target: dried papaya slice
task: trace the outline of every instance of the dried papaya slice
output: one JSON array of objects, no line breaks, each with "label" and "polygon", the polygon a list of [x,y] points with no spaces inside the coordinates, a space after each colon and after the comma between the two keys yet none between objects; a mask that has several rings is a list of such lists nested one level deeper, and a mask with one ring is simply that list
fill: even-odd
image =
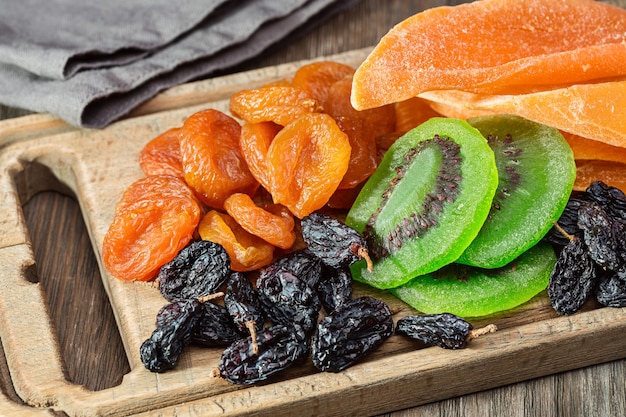
[{"label": "dried papaya slice", "polygon": [[286,216],[292,216],[286,212],[282,214],[275,214],[270,211],[256,205],[252,198],[246,194],[239,193],[235,193],[228,198],[224,204],[226,211],[243,229],[282,249],[288,249],[295,243],[294,219]]},{"label": "dried papaya slice", "polygon": [[482,0],[450,7],[439,7],[426,10],[399,23],[384,36],[355,73],[352,101],[355,108],[364,109],[405,100],[431,90],[455,89],[494,94],[510,94],[549,89],[559,86],[625,75],[626,45],[626,10],[602,2],[590,0]]},{"label": "dried papaya slice", "polygon": [[284,126],[290,123],[302,115],[310,113],[321,111],[320,103],[303,90],[292,86],[266,86],[254,89],[242,90],[232,95],[230,101],[230,112],[236,117],[250,123],[269,122],[273,122],[279,125]]},{"label": "dried papaya slice", "polygon": [[242,127],[240,139],[240,146],[242,154],[252,175],[263,187],[268,188],[268,184],[266,158],[267,151],[273,139],[282,127],[272,122],[260,122],[258,123],[245,123]]},{"label": "dried papaya slice", "polygon": [[356,72],[354,68],[348,65],[334,61],[318,61],[301,66],[295,73],[291,83],[292,85],[305,91],[320,103],[324,103],[327,97],[328,91],[332,84],[348,76],[352,76]]},{"label": "dried papaya slice", "polygon": [[207,109],[192,114],[183,124],[180,138],[182,159],[186,182],[195,189],[202,201],[210,207],[221,209],[226,198],[235,192],[254,193],[258,187],[258,183],[251,173],[241,152],[239,143],[241,132],[241,127],[237,121],[224,113],[214,109]]},{"label": "dried papaya slice", "polygon": [[142,149],[139,155],[139,163],[142,170],[147,176],[154,175],[171,175],[179,177],[184,177],[180,147],[180,128],[170,128],[153,139],[148,142]]},{"label": "dried papaya slice", "polygon": [[556,128],[565,132],[606,143],[613,146],[626,147],[626,81],[608,81],[599,83],[577,84],[563,88],[533,93],[513,95],[500,95],[478,94],[455,90],[425,92],[421,96],[429,100],[447,105],[452,108],[458,108],[467,112],[478,111],[496,113],[508,113]]},{"label": "dried papaya slice", "polygon": [[301,218],[324,206],[337,188],[348,169],[351,149],[348,137],[338,126],[331,116],[321,113],[312,113],[303,116],[286,126],[276,135],[267,152],[267,162],[269,177],[269,191],[275,203],[285,205],[296,217]]},{"label": "dried papaya slice", "polygon": [[232,270],[240,272],[252,271],[267,265],[272,262],[273,258],[274,246],[260,238],[247,232],[229,215],[215,210],[211,210],[202,218],[198,226],[198,232],[201,238],[222,245],[230,256]]},{"label": "dried papaya slice", "polygon": [[623,176],[626,171],[626,163],[621,163],[612,161],[590,160],[580,160],[575,162],[577,163],[576,179],[574,185],[574,190],[580,191],[584,191],[593,181],[600,180],[611,186],[621,189],[626,189],[626,178]]},{"label": "dried papaya slice", "polygon": [[568,143],[574,154],[575,160],[588,160],[609,161],[622,163],[626,163],[626,148],[611,145],[595,140],[585,138],[565,132],[562,132],[564,137]]},{"label": "dried papaya slice", "polygon": [[174,258],[179,251],[190,241],[201,217],[202,209],[193,192],[182,179],[172,176],[161,175],[145,177],[137,181],[126,189],[116,207],[114,218],[104,238],[102,248],[102,257],[105,268],[115,277],[124,280],[149,281],[155,277],[160,267]]}]

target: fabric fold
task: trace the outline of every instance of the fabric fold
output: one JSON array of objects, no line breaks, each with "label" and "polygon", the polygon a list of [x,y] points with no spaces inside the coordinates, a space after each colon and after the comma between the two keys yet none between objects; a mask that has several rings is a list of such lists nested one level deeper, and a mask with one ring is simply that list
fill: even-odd
[{"label": "fabric fold", "polygon": [[78,71],[69,79],[56,79],[39,75],[14,64],[0,63],[0,102],[10,106],[24,108],[40,112],[51,112],[72,124],[88,127],[101,128],[122,117],[134,108],[168,87],[203,77],[239,64],[257,55],[294,32],[301,32],[330,16],[355,4],[359,0],[230,0],[231,2],[220,7],[189,32],[166,44],[124,64]]}]

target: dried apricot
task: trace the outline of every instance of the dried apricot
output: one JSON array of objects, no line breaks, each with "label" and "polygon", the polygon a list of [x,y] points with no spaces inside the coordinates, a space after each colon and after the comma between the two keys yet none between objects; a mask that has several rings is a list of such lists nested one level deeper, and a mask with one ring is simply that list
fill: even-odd
[{"label": "dried apricot", "polygon": [[441,116],[430,106],[429,102],[419,97],[415,97],[396,103],[395,107],[396,119],[396,126],[395,130],[399,132],[405,132],[419,125],[432,117]]},{"label": "dried apricot", "polygon": [[232,217],[227,214],[218,212],[217,210],[210,210],[202,219],[198,227],[198,233],[203,240],[208,240],[221,245],[225,248],[231,259],[231,269],[239,272],[243,272],[255,270],[267,265],[272,262],[273,256],[274,246],[260,238],[244,230]]},{"label": "dried apricot", "polygon": [[211,207],[221,209],[226,198],[235,192],[254,194],[259,184],[252,175],[240,150],[239,143],[241,132],[241,127],[235,119],[217,110],[207,109],[192,114],[184,123],[181,129],[181,152],[186,182],[195,189],[202,201]]},{"label": "dried apricot", "polygon": [[283,215],[276,215],[269,211],[261,207],[257,206],[250,196],[239,193],[235,193],[226,200],[224,205],[227,212],[241,227],[250,233],[259,237],[275,246],[284,249],[288,249],[294,244],[296,237],[294,230],[294,220]]},{"label": "dried apricot", "polygon": [[271,121],[279,125],[284,126],[295,120],[302,115],[320,111],[321,110],[320,103],[302,89],[290,86],[267,86],[254,89],[243,90],[232,95],[230,101],[230,111],[234,116],[243,120],[249,123],[254,123]]},{"label": "dried apricot", "polygon": [[351,149],[348,169],[337,188],[344,189],[352,188],[365,181],[376,169],[378,163],[376,143],[376,138],[366,122],[360,119],[339,116],[334,118],[338,126],[348,137]]},{"label": "dried apricot", "polygon": [[275,136],[282,127],[272,122],[260,122],[258,123],[245,123],[242,127],[240,139],[240,145],[241,151],[251,173],[257,181],[267,189],[268,185],[266,159],[267,150]]},{"label": "dried apricot", "polygon": [[348,65],[333,61],[320,61],[304,65],[297,70],[291,82],[292,85],[305,91],[312,97],[322,103],[326,101],[328,90],[333,83],[347,76],[351,76],[355,73],[355,69]]},{"label": "dried apricot", "polygon": [[331,116],[321,113],[312,113],[303,116],[285,127],[276,135],[267,151],[267,162],[269,177],[269,190],[275,203],[285,205],[296,217],[301,218],[324,206],[337,188],[348,168],[351,149],[348,136],[342,132]]},{"label": "dried apricot", "polygon": [[141,151],[139,155],[139,163],[142,170],[147,176],[154,175],[171,175],[179,177],[184,177],[180,147],[180,128],[170,128],[148,142]]},{"label": "dried apricot", "polygon": [[161,266],[170,261],[191,239],[201,217],[202,209],[193,192],[182,179],[172,176],[161,175],[144,177],[127,188],[116,207],[114,218],[104,238],[102,249],[102,257],[105,268],[114,276],[120,279],[146,281],[153,279]]},{"label": "dried apricot", "polygon": [[334,118],[341,117],[346,117],[360,119],[367,123],[374,136],[378,136],[392,132],[396,129],[396,111],[394,105],[387,105],[380,107],[359,111],[353,108],[350,100],[352,88],[352,76],[347,76],[331,85],[328,90],[328,94],[326,100],[322,102],[324,112],[330,115]]}]

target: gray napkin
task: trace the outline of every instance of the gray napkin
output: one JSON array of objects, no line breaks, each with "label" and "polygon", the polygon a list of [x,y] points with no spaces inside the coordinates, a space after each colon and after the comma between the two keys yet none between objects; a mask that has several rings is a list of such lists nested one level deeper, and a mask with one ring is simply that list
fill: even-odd
[{"label": "gray napkin", "polygon": [[[98,43],[98,38],[108,37],[106,26],[96,25],[82,28],[90,34],[79,37],[63,34],[64,42],[51,38],[45,42],[45,30],[40,28],[31,35],[31,40],[37,37],[47,45],[32,46],[34,42],[17,44],[12,54],[3,52],[11,47],[4,42],[7,27],[2,16],[0,22],[0,102],[9,106],[24,108],[40,112],[50,112],[75,125],[101,128],[122,117],[134,108],[168,87],[210,75],[237,65],[255,56],[295,32],[300,33],[325,18],[355,4],[359,0],[206,0],[204,18],[193,27],[193,13],[177,13],[178,34],[164,19],[157,19],[158,23],[152,26],[152,18],[136,11],[135,20],[138,26],[134,29],[129,18],[117,25],[115,39],[108,39],[106,49]],[[54,49],[54,68],[48,66],[45,55],[48,49]],[[187,5],[199,15],[196,2],[189,0],[176,6]],[[6,9],[10,4],[11,0],[0,0],[0,9]],[[151,8],[166,1],[144,1]],[[83,4],[82,0],[55,0],[61,2]],[[106,4],[122,3],[129,0],[109,0]],[[46,18],[42,22],[54,22],[53,18]],[[124,43],[124,30],[129,39]],[[21,54],[20,50],[27,50],[30,54]],[[76,10],[89,11],[87,6]]]}]

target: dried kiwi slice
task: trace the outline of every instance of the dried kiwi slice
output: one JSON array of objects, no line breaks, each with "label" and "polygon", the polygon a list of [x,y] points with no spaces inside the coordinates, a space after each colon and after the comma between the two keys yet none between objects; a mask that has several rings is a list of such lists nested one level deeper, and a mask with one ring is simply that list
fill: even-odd
[{"label": "dried kiwi slice", "polygon": [[509,115],[496,115],[469,119],[468,122],[483,134],[494,151],[499,178],[499,183],[490,214],[477,237],[459,258],[456,262],[483,268],[496,268],[506,265],[540,240],[551,229],[553,222],[558,220],[566,205],[572,190],[576,174],[576,168],[573,153],[567,142],[558,130],[517,116]]},{"label": "dried kiwi slice", "polygon": [[465,317],[479,317],[510,309],[526,302],[545,289],[548,283],[551,272],[556,262],[556,256],[551,245],[541,241],[508,265],[494,269],[484,269],[453,263],[433,273],[418,277],[402,286],[391,290],[393,294],[420,312],[430,314],[446,312]]},{"label": "dried kiwi slice", "polygon": [[379,288],[396,287],[419,275],[432,272],[456,260],[475,237],[488,215],[498,182],[494,153],[481,133],[464,121],[450,118],[432,118],[399,138],[388,150],[376,171],[365,184],[347,216],[346,223],[363,234],[368,243],[370,254],[374,261],[372,271],[368,270],[363,260],[352,265],[353,278]]}]

